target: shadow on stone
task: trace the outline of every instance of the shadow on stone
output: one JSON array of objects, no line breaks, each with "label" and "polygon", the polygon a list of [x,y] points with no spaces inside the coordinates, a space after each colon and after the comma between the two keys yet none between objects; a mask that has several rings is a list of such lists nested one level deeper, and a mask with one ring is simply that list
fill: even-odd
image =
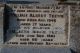
[{"label": "shadow on stone", "polygon": [[70,48],[71,53],[77,53],[77,52],[71,49]]},{"label": "shadow on stone", "polygon": [[19,20],[17,23],[17,18],[18,18],[13,9],[7,5],[5,5],[4,14],[4,43],[10,40],[11,39],[15,36],[16,36],[16,32],[20,27],[20,25]]}]

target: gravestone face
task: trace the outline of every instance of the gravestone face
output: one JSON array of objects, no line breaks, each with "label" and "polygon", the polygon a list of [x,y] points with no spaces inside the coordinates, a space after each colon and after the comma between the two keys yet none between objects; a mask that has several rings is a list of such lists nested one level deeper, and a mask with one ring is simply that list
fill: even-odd
[{"label": "gravestone face", "polygon": [[[79,5],[66,5],[65,2],[63,5],[59,5],[54,2],[56,4],[39,4],[41,3],[33,4],[6,4],[5,9],[8,10],[4,12],[7,12],[6,14],[4,13],[6,19],[4,20],[8,20],[5,22],[7,23],[5,27],[7,30],[4,31],[5,32],[4,34],[5,44],[0,45],[4,48],[1,48],[0,51],[1,49],[1,53],[13,53],[15,50],[15,53],[19,52],[24,53],[22,52],[34,53],[32,52],[36,53],[40,52],[41,53],[54,53],[52,52],[57,53],[70,53],[72,52],[75,53],[75,51],[79,53],[80,53],[80,43],[79,45],[80,41],[79,42],[80,35],[79,37],[80,31],[80,20],[79,16],[80,10],[78,9],[80,9]],[[0,37],[0,41],[1,39],[0,43],[3,43],[4,40],[3,40],[3,13],[4,7],[3,8],[1,3],[1,12],[0,10],[1,15],[0,16],[1,16],[0,21],[0,31],[1,29],[0,35],[1,33]],[[70,52],[70,48],[74,50],[71,50],[71,52]],[[12,47],[13,45],[15,47]],[[79,2],[77,3],[79,4]],[[69,36],[70,34],[70,38]],[[9,47],[10,45],[11,47]],[[37,47],[39,48],[36,48]],[[56,48],[57,47],[59,48]]]},{"label": "gravestone face", "polygon": [[[71,53],[69,49],[68,48],[64,48],[62,47],[66,47],[70,44],[68,43],[69,41],[69,34],[68,30],[69,24],[68,20],[69,22],[68,11],[68,6],[65,7],[64,5],[55,5],[57,6],[50,4],[46,5],[42,4],[28,4],[30,5],[26,4],[27,5],[23,4],[24,5],[20,4],[5,4],[8,6],[5,6],[4,13],[4,30],[5,28],[4,33],[6,35],[1,35],[4,36],[4,44],[1,45],[0,50],[1,53],[17,53],[17,52],[21,53],[25,52],[24,53],[28,52],[27,53],[51,53],[55,52],[53,53]],[[17,32],[20,30],[27,30],[27,29],[31,31],[29,32],[31,33],[23,33],[23,31]],[[26,45],[27,41],[28,43],[29,41],[38,43],[34,45],[30,45],[33,43],[27,44]],[[41,31],[41,32],[35,33],[30,32],[32,31],[33,30],[37,31],[37,30]],[[47,44],[40,45],[39,42],[41,41],[42,43],[46,43],[47,41]],[[49,32],[50,33],[45,33],[43,32],[43,34],[42,31]],[[33,9],[28,9],[30,8],[29,6],[33,7]],[[33,19],[35,19],[38,21],[34,21]],[[59,48],[54,48],[56,47],[61,47]],[[33,23],[37,23],[38,24],[33,24]],[[28,41],[26,40],[31,39]],[[31,27],[30,28],[30,29],[27,28]],[[35,40],[38,39],[38,41]],[[32,36],[34,35],[35,37]],[[37,39],[32,39],[35,38]],[[30,20],[32,19],[32,21]],[[33,28],[34,26],[34,30]],[[60,33],[60,37],[59,35]],[[24,31],[25,32],[27,31]],[[27,38],[29,39],[26,39]],[[12,47],[13,46],[15,47]],[[30,47],[27,47],[28,46]],[[37,47],[39,48],[36,48]]]},{"label": "gravestone face", "polygon": [[7,40],[5,44],[9,45],[13,45],[14,47],[14,45],[21,46],[31,46],[36,47],[40,46],[47,47],[62,47],[69,46],[69,34],[70,36],[69,32],[70,34],[69,29],[70,29],[69,26],[70,25],[69,20],[70,19],[69,16],[68,10],[68,6],[64,5],[59,5],[55,4],[57,5],[51,4],[45,4],[47,5],[43,4],[36,4],[38,5],[34,4],[7,4],[7,7],[9,11],[8,10],[9,16],[9,27],[6,34],[6,39],[7,37],[6,41]]}]

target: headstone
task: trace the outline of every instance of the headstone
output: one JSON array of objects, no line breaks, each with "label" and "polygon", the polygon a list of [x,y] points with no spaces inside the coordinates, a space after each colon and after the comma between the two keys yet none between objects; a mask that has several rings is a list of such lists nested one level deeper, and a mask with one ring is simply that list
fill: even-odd
[{"label": "headstone", "polygon": [[7,4],[7,7],[9,11],[8,10],[9,16],[9,29],[7,31],[6,36],[7,40],[5,44],[10,45],[30,46],[37,47],[37,46],[50,47],[57,47],[55,46],[60,47],[70,46],[69,45],[69,34],[70,36],[69,32],[70,34],[69,29],[70,29],[69,26],[69,18],[70,20],[68,10],[68,6],[64,5],[59,5],[55,4],[57,5],[51,4],[45,4],[47,5],[43,4]]}]

